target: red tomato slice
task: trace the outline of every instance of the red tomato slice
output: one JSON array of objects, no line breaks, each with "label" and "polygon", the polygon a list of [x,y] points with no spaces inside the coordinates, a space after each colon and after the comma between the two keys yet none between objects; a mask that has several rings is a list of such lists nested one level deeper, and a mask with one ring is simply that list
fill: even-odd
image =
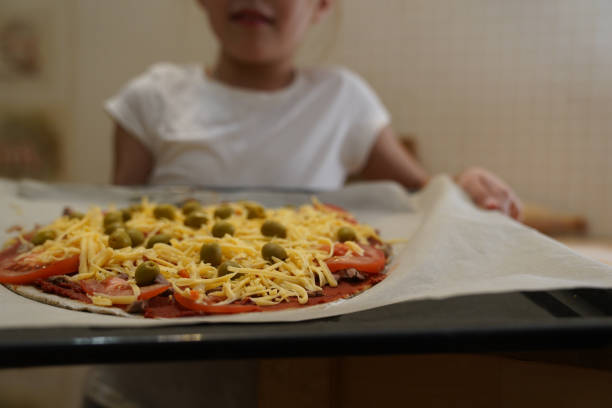
[{"label": "red tomato slice", "polygon": [[[129,296],[134,294],[133,290],[130,284],[124,279],[117,277],[110,277],[102,281],[98,281],[95,279],[87,279],[80,282],[82,288],[89,294],[99,293],[111,296]],[[148,300],[166,291],[171,286],[168,283],[164,284],[159,283],[141,287],[141,291],[138,300]]]},{"label": "red tomato slice", "polygon": [[147,300],[152,298],[164,292],[169,288],[170,288],[170,284],[163,284],[154,284],[146,286],[140,287],[141,292],[138,298],[140,300]]},{"label": "red tomato slice", "polygon": [[333,255],[334,257],[343,256],[350,251],[350,249],[346,244],[342,243],[336,243],[335,245],[334,243]]},{"label": "red tomato slice", "polygon": [[[0,256],[0,283],[19,284],[27,284],[32,282],[37,279],[50,277],[51,276],[72,274],[78,270],[79,260],[78,255],[59,261],[47,265],[22,263],[13,261],[18,252],[15,251],[12,256],[7,254],[6,249]],[[10,250],[14,249],[11,246]]]},{"label": "red tomato slice", "polygon": [[[343,243],[338,242],[334,245],[333,252],[332,256],[342,256],[346,254],[346,253],[350,251],[350,249],[347,245]],[[326,252],[329,252],[329,246],[327,245],[322,245],[318,248]]]},{"label": "red tomato slice", "polygon": [[234,304],[226,305],[210,305],[198,303],[191,299],[183,296],[177,293],[174,293],[174,298],[179,304],[188,309],[196,311],[201,311],[210,314],[228,314],[245,313],[259,311],[259,307],[255,305],[238,305]]},{"label": "red tomato slice", "polygon": [[337,243],[334,247],[334,254],[338,253],[343,255],[336,255],[326,260],[326,263],[331,272],[335,272],[344,269],[353,268],[361,272],[375,274],[382,272],[386,264],[386,258],[383,251],[374,247],[367,245],[360,245],[360,247],[364,249],[364,254],[360,256],[355,254],[351,255],[347,255],[346,245]]},{"label": "red tomato slice", "polygon": [[339,213],[342,218],[346,221],[352,224],[357,224],[357,222],[355,219],[348,211],[341,207],[336,205],[325,203],[324,202],[323,206],[329,210]]},{"label": "red tomato slice", "polygon": [[199,296],[198,292],[194,290],[190,290],[190,294],[189,298],[194,301],[197,301],[199,297]]},{"label": "red tomato slice", "polygon": [[333,204],[327,203],[323,203],[323,206],[331,210],[332,210],[343,213],[348,213],[348,211],[342,207]]},{"label": "red tomato slice", "polygon": [[103,281],[99,281],[93,278],[82,280],[80,284],[84,291],[91,295],[95,293],[99,293],[111,296],[129,296],[134,294],[133,289],[127,281],[118,277],[109,277]]}]

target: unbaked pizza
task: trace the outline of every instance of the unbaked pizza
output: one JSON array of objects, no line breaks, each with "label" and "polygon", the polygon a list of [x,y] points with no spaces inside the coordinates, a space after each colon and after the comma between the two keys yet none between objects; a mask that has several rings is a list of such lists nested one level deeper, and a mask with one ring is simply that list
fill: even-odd
[{"label": "unbaked pizza", "polygon": [[271,311],[319,304],[353,296],[384,279],[389,256],[389,247],[373,227],[360,223],[346,210],[317,201],[297,207],[265,208],[256,202],[231,202],[207,206],[195,200],[189,200],[179,205],[151,203],[145,197],[139,204],[124,208],[111,207],[105,210],[95,206],[82,214],[66,208],[65,214],[49,224],[11,239],[0,254],[0,282],[19,293],[42,302],[90,311],[138,317],[163,318],[212,314],[227,314]]}]

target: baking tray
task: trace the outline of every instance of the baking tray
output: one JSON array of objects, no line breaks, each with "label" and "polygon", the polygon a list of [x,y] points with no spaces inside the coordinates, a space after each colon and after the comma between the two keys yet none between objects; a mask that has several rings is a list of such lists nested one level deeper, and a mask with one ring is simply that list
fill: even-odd
[{"label": "baking tray", "polygon": [[98,328],[61,328],[0,330],[0,365],[4,367],[190,360],[365,355],[425,353],[508,352],[563,349],[606,349],[612,345],[612,320],[609,307],[610,291],[594,289],[578,289],[566,291],[541,291],[455,297],[447,299],[406,302],[346,315],[297,323],[231,324],[211,324],[192,326],[118,329]]},{"label": "baking tray", "polygon": [[[194,360],[391,354],[479,352],[508,352],[563,349],[608,349],[612,343],[612,290],[584,289],[518,292],[450,297],[439,300],[408,301],[359,312],[309,321],[282,323],[222,323],[160,327],[114,328],[59,327],[28,329],[0,329],[0,367]],[[88,196],[96,186],[68,187],[57,186],[48,192],[46,185],[25,185],[24,191],[34,197],[42,190],[47,195],[54,194],[61,199],[73,192],[79,197]],[[135,196],[145,193],[161,201],[195,193],[190,187],[170,191],[140,190]],[[313,192],[307,191],[277,192],[287,204],[303,202]],[[395,202],[388,202],[392,211]]]}]

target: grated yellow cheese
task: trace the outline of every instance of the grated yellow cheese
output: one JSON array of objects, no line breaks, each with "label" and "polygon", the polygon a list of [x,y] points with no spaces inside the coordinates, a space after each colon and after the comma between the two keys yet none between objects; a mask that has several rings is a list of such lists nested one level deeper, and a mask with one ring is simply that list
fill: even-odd
[{"label": "grated yellow cheese", "polygon": [[[109,237],[104,232],[104,213],[100,207],[92,207],[81,220],[62,216],[43,229],[55,232],[57,238],[46,242],[23,255],[36,262],[47,263],[79,255],[79,271],[70,277],[74,282],[94,278],[100,281],[119,275],[125,275],[135,294],[128,296],[110,296],[99,292],[89,297],[95,305],[128,304],[137,299],[141,291],[135,282],[135,269],[147,259],[159,265],[160,272],[176,292],[205,303],[213,295],[217,304],[228,304],[238,300],[249,299],[257,305],[271,305],[294,299],[303,304],[308,301],[309,293],[320,292],[324,286],[337,286],[338,282],[324,261],[331,256],[339,227],[351,227],[357,238],[355,242],[345,242],[353,254],[362,255],[364,250],[357,244],[366,242],[370,236],[380,240],[374,229],[367,225],[355,223],[344,214],[330,209],[313,199],[313,204],[294,208],[265,209],[265,218],[248,219],[245,203],[228,203],[234,212],[226,221],[234,225],[235,233],[221,238],[213,237],[211,231],[215,221],[214,211],[218,206],[203,206],[201,210],[209,221],[196,230],[184,225],[185,215],[177,208],[174,220],[154,218],[155,204],[144,198],[141,203],[141,209],[132,213],[132,218],[125,222],[125,228],[140,230],[147,238],[161,232],[172,237],[169,245],[157,243],[151,249],[143,246],[115,249],[109,247]],[[235,261],[240,267],[229,267],[227,276],[218,276],[217,268],[200,260],[200,247],[211,243],[218,243],[221,249],[223,261]],[[285,225],[287,232],[286,238],[264,237],[260,231],[262,223],[266,220],[273,220]],[[287,252],[285,261],[275,258],[273,263],[266,262],[261,255],[262,247],[269,242],[277,243]]]}]

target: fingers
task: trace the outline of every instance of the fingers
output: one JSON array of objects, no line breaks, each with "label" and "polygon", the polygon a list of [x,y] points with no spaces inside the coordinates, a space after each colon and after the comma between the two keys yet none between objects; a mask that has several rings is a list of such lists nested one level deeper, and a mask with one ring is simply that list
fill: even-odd
[{"label": "fingers", "polygon": [[489,210],[499,210],[503,208],[503,207],[498,200],[492,197],[487,197],[489,198],[486,198],[482,207]]},{"label": "fingers", "polygon": [[465,177],[459,180],[460,185],[470,196],[475,204],[482,208],[486,208],[493,209],[497,208],[499,204],[495,197],[491,194],[489,190],[481,181],[479,177],[468,175]]},{"label": "fingers", "polygon": [[521,221],[522,219],[523,211],[523,207],[522,203],[518,198],[518,197],[513,194],[512,196],[512,200],[510,210],[510,216],[516,220]]},{"label": "fingers", "polygon": [[515,219],[520,219],[522,212],[522,204],[516,195],[508,185],[500,179],[486,170],[477,168],[473,168],[466,171],[457,177],[457,182],[470,196],[476,205],[484,209],[491,210],[497,210]]},{"label": "fingers", "polygon": [[520,212],[516,203],[514,202],[512,202],[510,206],[510,208],[509,215],[514,219],[518,220],[520,215]]},{"label": "fingers", "polygon": [[503,213],[510,216],[515,219],[519,219],[522,213],[522,204],[511,188],[503,181],[491,174],[491,178],[484,178],[486,184],[488,184],[498,197],[503,197],[504,199],[501,208]]}]

